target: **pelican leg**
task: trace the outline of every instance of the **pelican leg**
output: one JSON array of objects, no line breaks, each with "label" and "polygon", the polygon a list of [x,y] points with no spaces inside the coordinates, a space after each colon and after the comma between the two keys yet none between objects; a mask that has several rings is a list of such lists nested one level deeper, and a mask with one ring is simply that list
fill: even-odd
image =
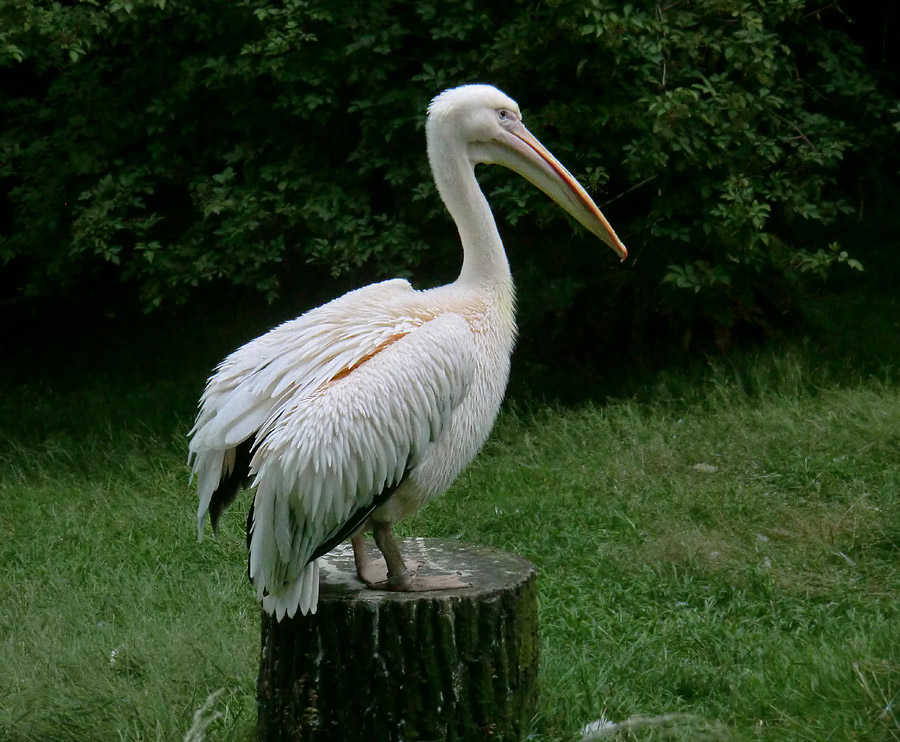
[{"label": "pelican leg", "polygon": [[383,586],[387,584],[387,567],[383,559],[377,559],[370,556],[366,548],[365,540],[361,532],[350,539],[354,552],[354,561],[358,577],[369,587]]},{"label": "pelican leg", "polygon": [[381,524],[374,527],[373,534],[376,544],[384,556],[387,567],[387,589],[398,590],[408,590],[413,576],[404,561],[390,524]]},{"label": "pelican leg", "polygon": [[376,585],[368,585],[372,587],[396,591],[424,591],[453,589],[471,587],[471,583],[463,582],[458,573],[435,575],[419,575],[415,572],[423,563],[417,563],[414,570],[410,570],[405,563],[390,524],[381,524],[374,527],[373,534],[377,546],[384,556],[387,567],[387,581]]}]

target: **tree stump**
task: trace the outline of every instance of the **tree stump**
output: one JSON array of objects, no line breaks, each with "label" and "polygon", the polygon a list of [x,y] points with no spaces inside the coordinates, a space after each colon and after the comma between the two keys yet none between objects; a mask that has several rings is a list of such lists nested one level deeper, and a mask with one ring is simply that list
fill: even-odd
[{"label": "tree stump", "polygon": [[525,559],[486,547],[434,539],[406,539],[401,545],[407,563],[424,562],[420,574],[460,571],[471,588],[446,591],[402,593],[368,590],[356,577],[350,544],[342,545],[320,560],[321,587],[317,614],[278,621],[262,613],[261,659],[257,690],[258,739],[267,742],[323,741],[412,742],[463,740],[519,740],[525,735],[536,709],[538,652],[535,568]]}]

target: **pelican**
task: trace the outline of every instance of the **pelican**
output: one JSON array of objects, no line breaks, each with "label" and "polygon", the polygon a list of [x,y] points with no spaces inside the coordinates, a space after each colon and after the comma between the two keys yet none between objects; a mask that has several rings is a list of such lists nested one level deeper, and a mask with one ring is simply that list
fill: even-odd
[{"label": "pelican", "polygon": [[[628,251],[585,189],[524,126],[518,103],[491,85],[467,85],[444,91],[428,107],[426,125],[427,153],[437,189],[458,230],[463,250],[462,270],[453,284],[417,291],[406,280],[394,279],[359,288],[279,326],[233,352],[216,369],[205,387],[191,436],[189,465],[198,483],[198,537],[202,541],[207,512],[215,532],[222,513],[243,486],[256,488],[247,526],[250,577],[265,610],[278,619],[316,611],[319,587],[317,559],[346,539],[351,539],[358,576],[368,587],[397,591],[465,588],[458,574],[424,576],[407,567],[393,533],[393,525],[445,491],[480,450],[494,425],[505,390],[516,333],[513,284],[504,248],[488,203],[474,177],[477,163],[505,165],[542,190],[571,216],[625,259]],[[371,532],[385,562],[368,557],[362,534]]]}]

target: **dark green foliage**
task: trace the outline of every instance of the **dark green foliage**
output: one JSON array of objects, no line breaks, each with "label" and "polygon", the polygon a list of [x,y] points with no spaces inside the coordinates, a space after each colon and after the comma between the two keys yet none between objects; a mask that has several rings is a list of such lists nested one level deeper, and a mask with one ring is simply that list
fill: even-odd
[{"label": "dark green foliage", "polygon": [[[220,279],[273,297],[302,284],[311,264],[363,280],[407,273],[427,255],[430,264],[415,271],[425,282],[449,279],[459,263],[454,231],[429,180],[422,130],[426,103],[439,89],[467,81],[491,81],[522,101],[529,124],[593,192],[630,248],[633,259],[620,271],[590,236],[565,228],[558,210],[530,186],[501,172],[482,177],[510,243],[519,280],[534,284],[530,299],[549,313],[589,298],[588,322],[611,295],[628,299],[629,313],[703,315],[724,328],[743,321],[761,324],[797,273],[822,273],[835,262],[858,269],[865,257],[836,244],[834,227],[877,198],[880,177],[897,172],[891,144],[900,123],[900,107],[864,50],[850,39],[851,18],[806,0],[695,0],[667,5],[600,0],[505,4],[362,2],[124,0],[49,4],[18,0],[0,8],[0,62],[3,66],[0,178],[7,201],[0,203],[0,254],[10,289],[41,295],[85,274],[138,286],[145,307],[186,298],[199,285]],[[583,257],[563,243],[576,241],[596,256]]]}]

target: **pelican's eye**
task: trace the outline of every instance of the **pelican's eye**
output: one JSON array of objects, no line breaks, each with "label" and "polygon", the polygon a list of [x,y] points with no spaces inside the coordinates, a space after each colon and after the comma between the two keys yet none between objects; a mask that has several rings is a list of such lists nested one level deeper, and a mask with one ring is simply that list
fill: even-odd
[{"label": "pelican's eye", "polygon": [[499,120],[504,123],[508,121],[511,117],[509,111],[505,109],[499,109],[497,113]]}]

